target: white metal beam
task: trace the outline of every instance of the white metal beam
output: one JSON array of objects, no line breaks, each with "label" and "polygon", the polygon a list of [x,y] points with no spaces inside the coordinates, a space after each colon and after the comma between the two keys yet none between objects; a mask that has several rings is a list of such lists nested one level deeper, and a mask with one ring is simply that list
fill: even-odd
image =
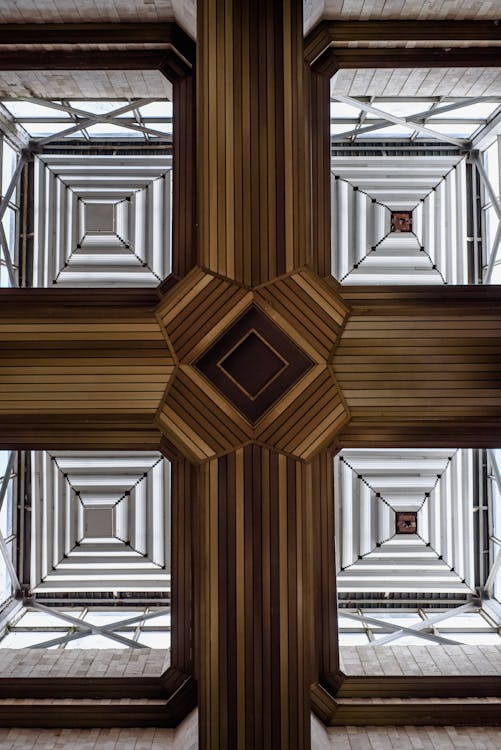
[{"label": "white metal beam", "polygon": [[424,633],[420,631],[398,625],[372,617],[365,615],[357,615],[343,610],[339,611],[340,616],[355,620],[360,622],[364,622],[389,629],[393,631],[402,631],[402,635],[411,635],[445,645],[460,645],[458,642],[429,633]]},{"label": "white metal beam", "polygon": [[[458,614],[473,611],[477,609],[471,601],[467,603],[455,608],[450,609],[428,618],[414,625],[409,626],[408,630],[414,631],[416,633],[424,629],[434,625]],[[372,645],[385,645],[404,636],[409,634],[402,629],[400,629],[373,642]]]},{"label": "white metal beam", "polygon": [[[432,116],[438,115],[480,102],[490,101],[489,97],[482,97],[472,97],[467,100],[460,100],[444,106],[421,111],[403,118],[408,123],[429,119]],[[346,138],[381,129],[392,126],[386,119],[381,119],[370,125],[335,135],[334,139]]]},{"label": "white metal beam", "polygon": [[458,139],[439,133],[416,122],[392,115],[369,104],[347,96],[335,93],[332,97],[341,102],[360,109],[368,113],[373,114],[384,120],[391,122],[393,124],[401,125],[413,131],[417,131],[438,140],[448,142],[460,148],[466,147],[467,141],[463,139]]},{"label": "white metal beam", "polygon": [[55,140],[58,140],[88,127],[97,123],[106,123],[117,124],[121,126],[135,131],[144,132],[145,128],[151,134],[165,136],[165,133],[141,126],[125,121],[116,121],[117,117],[152,101],[151,98],[131,102],[106,114],[96,114],[73,108],[66,105],[60,105],[64,110],[70,114],[84,118],[69,128],[36,141],[38,146],[43,146]]},{"label": "white metal beam", "polygon": [[10,200],[15,189],[26,160],[26,156],[24,152],[21,152],[18,160],[17,165],[8,187],[0,203],[0,222],[1,222],[9,205]]}]

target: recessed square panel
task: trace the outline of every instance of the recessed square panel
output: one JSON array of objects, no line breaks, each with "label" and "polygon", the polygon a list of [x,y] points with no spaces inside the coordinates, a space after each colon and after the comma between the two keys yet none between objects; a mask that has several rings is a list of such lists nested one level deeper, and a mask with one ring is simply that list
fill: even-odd
[{"label": "recessed square panel", "polygon": [[195,364],[195,365],[248,420],[254,423],[295,383],[307,372],[313,364],[309,357],[256,306],[251,305],[246,311],[211,347]]},{"label": "recessed square panel", "polygon": [[252,330],[241,339],[234,348],[222,358],[218,365],[235,383],[247,396],[253,400],[287,367],[288,363],[277,353],[269,345],[256,331]]},{"label": "recessed square panel", "polygon": [[114,218],[115,210],[115,205],[112,203],[85,203],[85,232],[94,232],[113,233],[115,222]]},{"label": "recessed square panel", "polygon": [[114,536],[113,508],[99,508],[87,507],[84,511],[84,538],[109,538]]}]

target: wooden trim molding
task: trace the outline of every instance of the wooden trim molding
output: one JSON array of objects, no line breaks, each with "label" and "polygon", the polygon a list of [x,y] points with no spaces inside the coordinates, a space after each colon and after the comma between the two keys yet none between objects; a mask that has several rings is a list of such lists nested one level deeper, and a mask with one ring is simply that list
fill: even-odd
[{"label": "wooden trim molding", "polygon": [[[415,42],[438,41],[470,41],[473,47],[476,41],[501,41],[501,30],[497,21],[447,20],[422,21],[412,20],[354,21],[333,21],[323,20],[310,33],[305,40],[305,59],[311,66],[334,42],[339,43],[382,41],[411,41]],[[451,67],[457,65],[454,52],[454,62]],[[385,47],[381,52],[387,52]],[[402,65],[394,67],[406,67]]]}]

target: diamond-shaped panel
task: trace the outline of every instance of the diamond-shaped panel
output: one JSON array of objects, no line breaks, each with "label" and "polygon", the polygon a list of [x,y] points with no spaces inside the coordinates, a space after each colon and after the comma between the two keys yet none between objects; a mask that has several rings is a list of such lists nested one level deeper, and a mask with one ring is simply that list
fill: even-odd
[{"label": "diamond-shaped panel", "polygon": [[193,460],[203,461],[226,453],[255,440],[292,456],[308,460],[320,449],[331,442],[349,419],[349,412],[330,365],[330,359],[349,313],[333,279],[325,281],[306,268],[253,289],[195,267],[182,281],[165,291],[157,310],[157,317],[178,365],[175,376],[157,413],[157,424],[169,440]]},{"label": "diamond-shaped panel", "polygon": [[314,363],[274,323],[255,306],[251,306],[215,343],[194,365],[252,422],[256,422],[271,405],[279,399]]}]

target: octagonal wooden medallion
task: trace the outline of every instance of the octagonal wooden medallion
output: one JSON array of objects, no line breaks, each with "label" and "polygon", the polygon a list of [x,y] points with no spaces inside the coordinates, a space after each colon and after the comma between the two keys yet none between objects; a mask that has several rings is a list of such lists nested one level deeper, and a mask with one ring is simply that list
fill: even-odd
[{"label": "octagonal wooden medallion", "polygon": [[176,364],[175,373],[157,414],[158,423],[166,436],[193,460],[204,461],[254,441],[267,445],[295,457],[307,460],[332,439],[348,420],[348,410],[328,363],[348,314],[348,309],[336,292],[308,270],[301,270],[252,290],[198,268],[165,294],[157,310],[157,316]]}]

